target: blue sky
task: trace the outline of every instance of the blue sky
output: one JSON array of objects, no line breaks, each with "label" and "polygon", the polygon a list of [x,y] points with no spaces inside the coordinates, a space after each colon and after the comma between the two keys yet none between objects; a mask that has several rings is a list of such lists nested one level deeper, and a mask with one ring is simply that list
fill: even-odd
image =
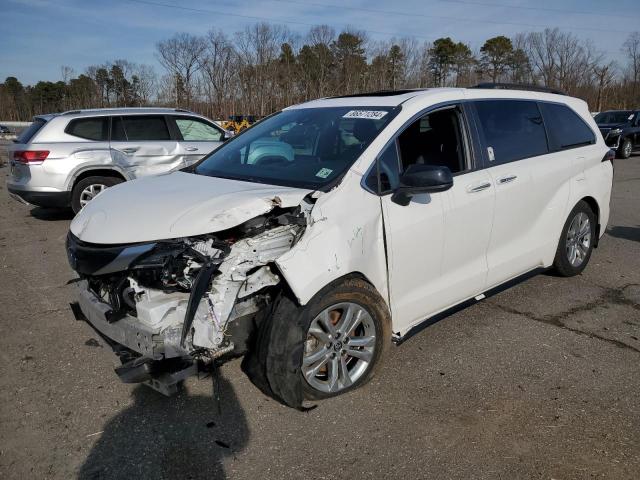
[{"label": "blue sky", "polygon": [[231,34],[260,19],[287,26],[291,31],[303,33],[313,24],[328,24],[339,30],[347,26],[367,31],[371,39],[378,40],[414,35],[420,41],[446,36],[468,43],[476,51],[487,38],[500,34],[511,36],[521,32],[541,30],[545,27],[558,27],[585,39],[591,39],[596,47],[613,60],[623,60],[619,49],[630,31],[640,30],[640,10],[637,0],[598,1],[592,0],[401,0],[263,0],[208,0],[204,1],[138,0],[0,0],[1,33],[2,45],[0,49],[0,81],[12,74],[26,85],[41,80],[60,80],[62,64],[70,66],[79,74],[87,66],[121,58],[134,62],[154,65],[158,73],[163,73],[154,56],[156,42],[180,31],[201,35],[214,26]]}]

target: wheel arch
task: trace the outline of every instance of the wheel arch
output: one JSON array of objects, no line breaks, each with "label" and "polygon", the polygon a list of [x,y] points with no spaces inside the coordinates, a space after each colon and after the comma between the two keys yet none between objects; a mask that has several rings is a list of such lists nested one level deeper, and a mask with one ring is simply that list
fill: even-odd
[{"label": "wheel arch", "polygon": [[589,205],[594,214],[596,218],[596,234],[595,238],[594,247],[598,247],[600,236],[601,231],[600,216],[600,209],[599,205],[597,201],[594,197],[590,196],[585,196],[578,201],[583,201]]},{"label": "wheel arch", "polygon": [[124,180],[122,181],[127,181],[127,179],[122,172],[117,169],[113,168],[95,167],[97,168],[88,168],[78,172],[74,175],[70,184],[69,190],[73,190],[77,184],[77,183],[86,178],[93,176],[98,176],[118,178]]},{"label": "wheel arch", "polygon": [[302,307],[310,302],[315,296],[324,292],[338,284],[346,282],[350,280],[356,279],[364,281],[376,290],[382,299],[386,307],[390,312],[387,300],[375,285],[363,272],[357,271],[352,271],[332,279],[317,290],[315,294],[309,298],[305,298],[298,295],[281,269],[278,264],[275,262],[270,265],[280,274],[282,287],[285,292],[289,293],[297,305]]}]

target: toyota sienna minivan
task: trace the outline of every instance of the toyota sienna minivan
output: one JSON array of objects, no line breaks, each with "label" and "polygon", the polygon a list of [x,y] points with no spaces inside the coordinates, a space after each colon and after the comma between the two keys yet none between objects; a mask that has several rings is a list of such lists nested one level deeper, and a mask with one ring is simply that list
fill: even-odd
[{"label": "toyota sienna minivan", "polygon": [[140,108],[78,110],[57,114],[36,116],[30,126],[22,132],[9,148],[11,170],[7,185],[10,195],[19,201],[43,207],[71,207],[75,213],[106,188],[131,179],[143,176],[164,173],[187,166],[197,161],[216,148],[226,139],[228,133],[206,118],[182,109]]},{"label": "toyota sienna minivan", "polygon": [[604,143],[584,101],[559,94],[488,87],[483,88],[410,90],[321,99],[286,108],[237,136],[188,169],[116,185],[88,204],[72,221],[67,241],[68,260],[77,274],[77,302],[71,305],[77,318],[86,320],[114,350],[122,364],[115,371],[124,382],[143,382],[166,394],[174,392],[182,379],[244,353],[242,368],[261,390],[287,405],[302,409],[303,401],[327,398],[357,388],[370,379],[390,343],[405,340],[431,318],[467,301],[481,300],[491,290],[526,273],[549,266],[567,278],[583,271],[607,224],[613,175],[612,152]]}]

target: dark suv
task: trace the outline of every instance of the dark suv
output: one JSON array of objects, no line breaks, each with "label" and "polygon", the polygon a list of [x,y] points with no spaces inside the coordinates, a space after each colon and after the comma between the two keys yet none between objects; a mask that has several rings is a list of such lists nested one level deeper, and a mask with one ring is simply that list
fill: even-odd
[{"label": "dark suv", "polygon": [[607,145],[616,151],[618,158],[629,158],[633,150],[640,149],[640,110],[612,110],[601,112],[595,116],[595,120],[602,134]]}]

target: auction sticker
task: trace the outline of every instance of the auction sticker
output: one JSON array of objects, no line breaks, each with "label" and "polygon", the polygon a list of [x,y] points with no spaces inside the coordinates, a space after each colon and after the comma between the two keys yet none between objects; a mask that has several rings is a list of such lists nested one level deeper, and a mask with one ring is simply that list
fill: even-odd
[{"label": "auction sticker", "polygon": [[317,172],[315,176],[325,179],[331,174],[333,170],[331,169],[326,168],[322,168]]},{"label": "auction sticker", "polygon": [[388,113],[387,111],[365,110],[352,110],[342,116],[344,118],[348,118],[369,119],[378,120],[384,117]]}]

